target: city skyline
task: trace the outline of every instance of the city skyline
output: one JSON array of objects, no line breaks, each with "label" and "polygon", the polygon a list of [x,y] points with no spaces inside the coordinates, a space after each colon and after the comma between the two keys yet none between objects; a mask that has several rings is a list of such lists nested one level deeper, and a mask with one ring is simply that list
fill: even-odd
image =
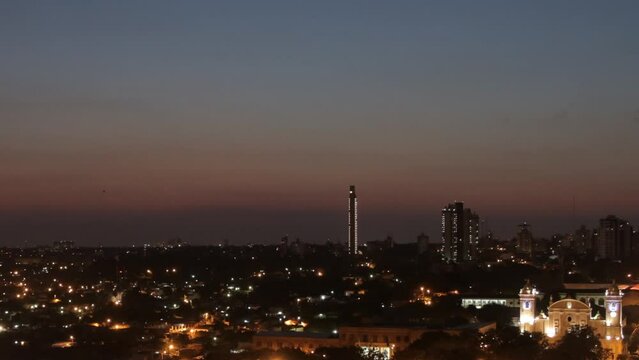
[{"label": "city skyline", "polygon": [[2,359],[81,360],[447,360],[639,360],[639,150],[639,1],[477,0],[171,1],[0,0],[0,355]]},{"label": "city skyline", "polygon": [[[228,243],[240,245],[253,244],[276,244],[283,235],[313,243],[329,242],[342,244],[351,249],[350,239],[353,229],[358,246],[366,245],[368,241],[379,240],[389,236],[399,243],[412,243],[422,234],[432,237],[434,243],[445,244],[442,228],[442,214],[450,207],[459,204],[463,207],[465,202],[456,200],[426,216],[416,213],[410,218],[388,212],[373,214],[365,221],[364,240],[359,234],[359,209],[354,185],[349,185],[348,208],[335,212],[323,212],[301,213],[293,209],[277,211],[273,215],[282,220],[274,222],[258,211],[250,212],[240,209],[202,209],[171,213],[160,212],[152,213],[113,213],[98,211],[90,213],[88,219],[70,211],[47,220],[48,213],[36,211],[0,216],[0,225],[4,230],[5,238],[12,241],[2,246],[39,246],[61,241],[72,241],[81,246],[122,246],[152,244],[159,244],[171,239],[180,239],[194,245],[211,245]],[[531,216],[521,224],[519,218],[513,218],[508,222],[493,226],[491,220],[471,212],[475,218],[476,238],[492,233],[498,240],[519,242],[519,233],[522,226],[533,229],[536,239],[549,239],[555,235],[573,234],[583,226],[587,229],[597,229],[606,218],[620,214],[604,214],[587,219],[572,216],[567,218],[553,216],[554,223],[551,231],[530,223]],[[380,229],[399,220],[406,224],[398,231]],[[305,232],[305,228],[323,229],[310,234]],[[258,224],[253,229],[245,226],[245,221]],[[226,226],[227,232],[220,231],[216,225]],[[351,231],[351,216],[355,217],[354,226]],[[60,223],[67,232],[58,232]],[[38,236],[41,232],[49,233],[49,236]],[[327,223],[334,231],[326,231]],[[182,223],[170,223],[178,218]],[[345,210],[348,215],[346,221],[343,216]],[[119,238],[113,230],[120,231]],[[632,221],[622,220],[631,225]]]},{"label": "city skyline", "polygon": [[361,205],[360,236],[363,241],[382,238],[389,234],[407,242],[423,232],[437,239],[440,207],[454,200],[465,201],[487,221],[487,227],[503,238],[514,236],[517,224],[527,220],[540,237],[573,230],[582,224],[594,227],[601,218],[611,214],[639,223],[639,169],[636,165],[636,134],[639,129],[639,88],[636,2],[531,2],[519,4],[497,1],[363,3],[356,1],[298,4],[289,0],[248,5],[222,1],[211,4],[132,3],[128,2],[42,4],[22,1],[3,3],[0,9],[0,38],[4,56],[0,58],[0,222],[4,234],[0,245],[43,244],[58,240],[73,240],[80,244],[138,244],[178,236],[195,243],[213,243],[228,239],[235,243],[275,242],[286,232],[312,242],[345,241],[343,186],[355,182],[366,200]]}]

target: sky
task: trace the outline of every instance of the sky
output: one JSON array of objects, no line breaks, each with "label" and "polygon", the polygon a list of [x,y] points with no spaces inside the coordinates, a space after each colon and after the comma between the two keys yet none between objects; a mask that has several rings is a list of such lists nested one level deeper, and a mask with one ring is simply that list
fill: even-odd
[{"label": "sky", "polygon": [[606,1],[460,1],[277,1],[16,1],[0,1],[0,245],[48,244],[58,240],[72,240],[81,245],[117,245],[151,243],[178,237],[195,244],[232,243],[273,243],[286,234],[309,242],[346,241],[348,184],[358,186],[360,239],[369,241],[391,235],[399,242],[413,241],[422,230],[435,240],[439,239],[441,208],[451,201],[463,201],[482,216],[484,228],[505,239],[514,235],[518,223],[527,220],[538,236],[571,231],[582,223],[593,227],[607,213],[639,223],[639,169],[637,165],[639,122],[639,2],[632,0]]}]

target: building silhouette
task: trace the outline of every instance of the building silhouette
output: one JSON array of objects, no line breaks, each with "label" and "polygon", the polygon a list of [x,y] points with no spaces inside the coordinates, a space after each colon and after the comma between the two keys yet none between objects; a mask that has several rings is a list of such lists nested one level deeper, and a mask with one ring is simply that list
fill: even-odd
[{"label": "building silhouette", "polygon": [[573,236],[573,240],[576,253],[582,254],[590,252],[593,250],[593,231],[589,229],[584,225],[581,225],[575,232]]},{"label": "building silhouette", "polygon": [[464,208],[464,202],[454,202],[442,209],[442,259],[447,262],[452,263],[462,263],[476,260],[477,254],[477,246],[479,239],[479,216],[468,208]]},{"label": "building silhouette", "polygon": [[350,185],[349,190],[348,222],[348,252],[350,255],[354,255],[358,253],[358,237],[357,198],[354,185]]},{"label": "building silhouette", "polygon": [[429,247],[430,241],[428,236],[422,232],[417,238],[417,250],[418,254],[423,254],[427,252]]},{"label": "building silhouette", "polygon": [[526,254],[524,255],[532,256],[533,250],[533,237],[532,232],[528,223],[524,221],[522,224],[518,225],[519,229],[516,240],[517,252],[521,254]]},{"label": "building silhouette", "polygon": [[600,220],[599,228],[597,233],[596,246],[596,254],[598,258],[616,260],[622,260],[632,255],[632,243],[633,231],[632,227],[628,221],[613,215],[610,215]]}]

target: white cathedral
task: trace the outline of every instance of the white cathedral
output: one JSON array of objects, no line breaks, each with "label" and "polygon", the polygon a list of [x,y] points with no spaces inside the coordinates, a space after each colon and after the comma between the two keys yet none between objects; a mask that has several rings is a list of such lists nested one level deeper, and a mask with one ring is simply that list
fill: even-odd
[{"label": "white cathedral", "polygon": [[546,313],[536,313],[537,296],[539,292],[528,282],[519,292],[520,304],[520,330],[530,332],[540,332],[546,335],[551,343],[558,340],[575,326],[590,326],[599,337],[604,348],[611,350],[615,359],[623,352],[623,344],[622,293],[614,282],[605,292],[605,318],[601,318],[599,314],[592,316],[592,310],[590,305],[578,300],[565,298],[550,304]]}]

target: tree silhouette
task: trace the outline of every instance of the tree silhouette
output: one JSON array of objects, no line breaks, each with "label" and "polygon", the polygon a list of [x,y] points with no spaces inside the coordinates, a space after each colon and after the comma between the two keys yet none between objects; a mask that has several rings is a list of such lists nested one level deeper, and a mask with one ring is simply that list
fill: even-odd
[{"label": "tree silhouette", "polygon": [[400,360],[466,360],[477,359],[481,353],[479,337],[477,333],[471,332],[455,335],[444,332],[425,332],[420,339],[416,341],[404,350],[397,353],[395,359]]},{"label": "tree silhouette", "polygon": [[554,348],[549,349],[545,354],[543,360],[600,360],[607,359],[611,357],[610,351],[603,348],[598,337],[590,327],[573,327],[571,331],[567,332]]},{"label": "tree silhouette", "polygon": [[539,333],[531,333],[527,332],[521,333],[519,329],[514,327],[508,327],[497,331],[491,331],[483,335],[481,339],[483,347],[489,357],[493,359],[504,360],[517,360],[522,358],[522,354],[525,354],[526,359],[539,359],[548,345],[547,340],[543,334]]}]

